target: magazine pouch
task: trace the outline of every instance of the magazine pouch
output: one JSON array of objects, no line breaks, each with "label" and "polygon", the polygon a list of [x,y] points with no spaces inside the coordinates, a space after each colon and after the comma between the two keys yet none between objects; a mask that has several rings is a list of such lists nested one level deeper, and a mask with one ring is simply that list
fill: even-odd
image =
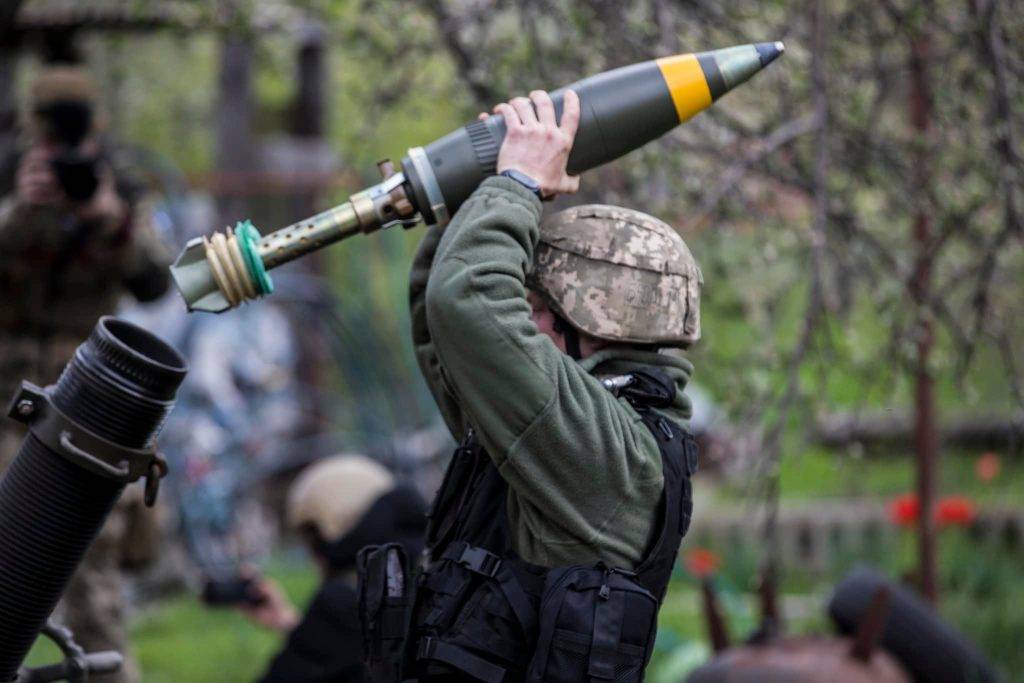
[{"label": "magazine pouch", "polygon": [[576,566],[549,571],[540,607],[537,645],[527,676],[528,682],[575,683],[582,681],[626,683],[643,680],[645,666],[650,657],[656,633],[656,621],[659,604],[657,598],[637,581],[635,573],[599,565],[595,567]]},{"label": "magazine pouch", "polygon": [[408,574],[408,560],[402,546],[396,542],[383,545],[369,546],[361,549],[357,557],[359,614],[362,627],[364,661],[367,668],[367,680],[389,683],[401,681],[401,666],[410,601]]},{"label": "magazine pouch", "polygon": [[442,557],[423,574],[418,589],[414,636],[417,640],[415,656],[415,670],[422,676],[439,676],[462,680],[467,676],[475,680],[497,683],[507,680],[521,680],[526,664],[522,654],[532,650],[532,638],[536,632],[536,603],[542,587],[542,579],[514,569],[512,561],[506,561],[484,549],[460,541],[448,546]]}]

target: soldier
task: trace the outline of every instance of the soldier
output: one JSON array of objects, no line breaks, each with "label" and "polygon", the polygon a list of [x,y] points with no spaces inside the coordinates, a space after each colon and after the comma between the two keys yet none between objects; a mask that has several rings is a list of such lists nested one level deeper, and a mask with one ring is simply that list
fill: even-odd
[{"label": "soldier", "polygon": [[317,462],[302,472],[289,491],[287,502],[288,523],[301,532],[322,576],[322,584],[302,618],[276,583],[266,578],[256,580],[253,593],[259,604],[239,607],[248,617],[265,627],[288,634],[287,644],[274,658],[261,681],[265,683],[302,683],[363,681],[362,647],[355,589],[355,572],[357,553],[364,545],[392,541],[403,544],[408,554],[419,553],[425,528],[425,503],[416,491],[396,484],[390,473],[377,463],[363,456],[340,455]]},{"label": "soldier", "polygon": [[657,611],[692,510],[689,476],[696,468],[696,447],[685,428],[692,409],[682,390],[693,370],[689,361],[659,349],[688,346],[699,338],[700,270],[682,239],[667,224],[637,211],[602,205],[578,206],[541,219],[541,200],[577,190],[579,180],[566,174],[566,165],[580,115],[578,96],[567,91],[560,125],[548,94],[538,91],[495,107],[509,129],[496,161],[499,175],[484,182],[445,229],[430,228],[412,268],[410,292],[414,344],[421,368],[451,432],[461,441],[432,508],[427,538],[427,562],[415,584],[411,622],[403,645],[389,655],[403,662],[408,679],[511,681],[640,680],[653,645]]},{"label": "soldier", "polygon": [[[160,297],[167,288],[169,255],[154,234],[145,203],[121,172],[115,173],[112,159],[99,138],[102,126],[95,83],[77,67],[53,67],[43,71],[30,88],[25,126],[26,142],[19,161],[14,192],[0,201],[0,286],[5,304],[0,309],[0,392],[9,397],[22,378],[44,385],[55,381],[70,356],[101,315],[113,312],[120,297],[127,292],[142,302]],[[71,582],[64,599],[65,620],[86,650],[124,649],[126,644],[119,568],[123,563],[144,560],[146,553],[137,540],[146,537],[147,521],[130,510],[141,510],[141,489],[135,484],[127,490]],[[11,419],[0,424],[0,471],[4,470],[16,453],[25,431]],[[122,674],[101,680],[135,681],[134,664],[129,658]],[[122,541],[130,535],[137,541],[127,550]]]}]

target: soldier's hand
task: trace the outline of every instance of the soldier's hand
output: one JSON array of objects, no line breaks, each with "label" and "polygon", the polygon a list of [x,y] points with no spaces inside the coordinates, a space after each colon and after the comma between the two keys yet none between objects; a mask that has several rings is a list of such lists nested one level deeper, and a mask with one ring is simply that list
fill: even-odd
[{"label": "soldier's hand", "polygon": [[578,95],[573,90],[567,90],[564,95],[561,121],[557,123],[553,102],[547,92],[538,90],[530,93],[530,98],[518,97],[494,107],[494,113],[503,115],[507,132],[497,159],[497,172],[514,169],[534,179],[540,186],[543,198],[550,198],[558,194],[576,192],[579,186],[579,177],[567,175],[566,168],[580,119],[580,103]]},{"label": "soldier's hand", "polygon": [[252,621],[266,628],[280,632],[288,632],[295,628],[299,621],[299,613],[284,593],[279,584],[272,579],[261,577],[253,580],[252,590],[260,597],[260,602],[254,605],[242,604],[238,606],[239,610]]},{"label": "soldier's hand", "polygon": [[57,182],[51,163],[51,154],[45,149],[38,147],[33,147],[26,151],[21,159],[17,170],[16,181],[16,195],[19,201],[25,204],[38,206],[58,204],[63,198],[63,194]]}]

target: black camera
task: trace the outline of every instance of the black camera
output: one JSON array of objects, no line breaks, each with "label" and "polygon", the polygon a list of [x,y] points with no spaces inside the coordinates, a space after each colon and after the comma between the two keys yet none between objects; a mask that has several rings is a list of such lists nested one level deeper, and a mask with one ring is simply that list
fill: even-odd
[{"label": "black camera", "polygon": [[87,202],[95,193],[99,185],[98,168],[99,156],[82,154],[76,150],[72,149],[62,152],[51,160],[51,165],[57,180],[63,191],[73,202]]},{"label": "black camera", "polygon": [[240,604],[255,606],[262,604],[265,600],[258,592],[253,578],[239,575],[222,577],[207,578],[203,587],[201,599],[208,606],[215,607],[232,606]]}]

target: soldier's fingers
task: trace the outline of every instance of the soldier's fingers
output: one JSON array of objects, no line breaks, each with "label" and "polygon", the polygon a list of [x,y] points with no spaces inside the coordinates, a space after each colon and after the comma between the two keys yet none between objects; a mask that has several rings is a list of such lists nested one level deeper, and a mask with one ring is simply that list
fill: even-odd
[{"label": "soldier's fingers", "polygon": [[53,173],[46,167],[32,166],[34,167],[28,167],[22,170],[21,175],[24,178],[26,182],[41,183],[49,182],[53,177]]},{"label": "soldier's fingers", "polygon": [[535,107],[538,120],[541,125],[548,126],[556,126],[554,105],[550,96],[546,91],[540,90],[535,90],[530,93],[529,97]]},{"label": "soldier's fingers", "polygon": [[477,119],[480,121],[487,120],[485,119],[489,118],[490,114],[486,112],[480,112],[478,115]]},{"label": "soldier's fingers", "polygon": [[24,200],[31,204],[40,205],[56,203],[60,197],[58,189],[48,184],[46,185],[36,185],[25,188],[23,194]]},{"label": "soldier's fingers", "polygon": [[518,114],[520,119],[524,125],[529,126],[537,124],[537,116],[530,100],[524,97],[516,97],[509,102]]},{"label": "soldier's fingers", "polygon": [[40,171],[45,169],[49,170],[49,156],[41,150],[37,149],[33,149],[26,153],[21,162],[22,169],[36,171]]},{"label": "soldier's fingers", "polygon": [[577,192],[579,188],[580,182],[579,176],[571,176],[567,175],[563,178],[561,192],[567,194],[571,194]]},{"label": "soldier's fingers", "polygon": [[581,107],[578,95],[572,90],[566,90],[563,99],[563,110],[560,125],[561,130],[573,140],[577,131],[580,118]]},{"label": "soldier's fingers", "polygon": [[115,186],[116,182],[113,170],[108,164],[102,164],[98,169],[98,174],[97,172],[98,179],[101,185],[113,187]]},{"label": "soldier's fingers", "polygon": [[495,106],[495,113],[503,116],[505,120],[507,130],[511,131],[522,128],[522,124],[516,111],[507,103],[502,103]]},{"label": "soldier's fingers", "polygon": [[43,189],[48,190],[56,187],[55,179],[52,174],[38,171],[33,171],[23,174],[22,181],[27,188],[33,189]]}]

